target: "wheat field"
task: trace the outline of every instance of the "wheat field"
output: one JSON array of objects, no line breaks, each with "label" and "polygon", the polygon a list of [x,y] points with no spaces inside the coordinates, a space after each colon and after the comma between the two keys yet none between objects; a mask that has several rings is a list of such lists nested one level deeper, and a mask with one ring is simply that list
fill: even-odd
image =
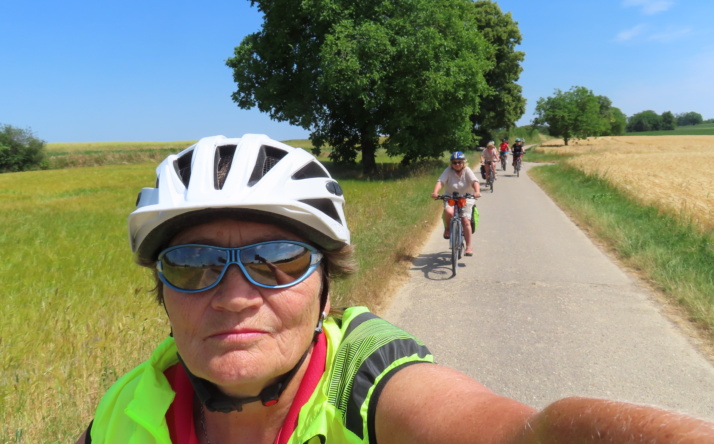
[{"label": "wheat field", "polygon": [[686,221],[690,221],[706,230],[714,230],[714,136],[636,136],[604,137],[573,141],[567,147],[558,139],[545,142],[537,151],[542,153],[575,156],[566,160],[566,163],[590,175],[601,177],[636,200],[647,205],[652,205],[667,213]]}]

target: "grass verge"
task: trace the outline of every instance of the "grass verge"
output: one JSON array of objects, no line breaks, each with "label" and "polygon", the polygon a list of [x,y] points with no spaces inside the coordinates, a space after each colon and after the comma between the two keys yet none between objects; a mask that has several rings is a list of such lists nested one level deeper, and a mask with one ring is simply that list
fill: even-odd
[{"label": "grass verge", "polygon": [[625,264],[637,270],[674,302],[685,309],[689,318],[704,334],[710,344],[714,343],[714,233],[703,232],[689,221],[664,214],[655,207],[638,204],[601,179],[586,175],[576,169],[557,164],[532,169],[530,173],[536,182],[565,210],[582,225],[613,248]]}]

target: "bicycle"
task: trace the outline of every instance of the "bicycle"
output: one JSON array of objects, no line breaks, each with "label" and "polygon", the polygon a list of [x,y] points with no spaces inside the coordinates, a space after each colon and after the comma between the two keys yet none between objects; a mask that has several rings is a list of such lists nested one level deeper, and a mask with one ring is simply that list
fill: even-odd
[{"label": "bicycle", "polygon": [[436,198],[447,202],[448,205],[454,207],[454,215],[451,220],[450,225],[450,235],[449,240],[451,252],[452,266],[452,276],[456,276],[458,261],[462,256],[465,249],[465,242],[463,232],[463,225],[461,219],[463,217],[462,213],[467,204],[467,199],[475,197],[471,194],[459,195],[456,191],[451,195],[438,195]]},{"label": "bicycle", "polygon": [[507,152],[501,152],[500,155],[500,160],[502,169],[505,173],[506,170],[507,158]]},{"label": "bicycle", "polygon": [[489,171],[486,177],[486,187],[487,185],[492,193],[494,190],[495,174],[496,162],[491,161]]},{"label": "bicycle", "polygon": [[520,155],[514,154],[515,157],[516,155],[514,167],[514,173],[515,171],[517,177],[519,177],[520,169],[521,171],[522,161],[521,159],[525,152],[521,152]]}]

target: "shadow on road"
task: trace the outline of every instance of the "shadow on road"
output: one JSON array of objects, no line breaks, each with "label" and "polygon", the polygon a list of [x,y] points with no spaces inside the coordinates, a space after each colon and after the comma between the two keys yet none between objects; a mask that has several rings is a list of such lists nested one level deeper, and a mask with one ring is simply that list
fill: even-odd
[{"label": "shadow on road", "polygon": [[[430,280],[447,280],[452,278],[451,260],[451,256],[449,251],[448,251],[429,254],[422,254],[415,258],[411,270],[420,271],[424,274],[424,277]],[[464,263],[459,262],[458,267],[462,268],[466,266]]]}]

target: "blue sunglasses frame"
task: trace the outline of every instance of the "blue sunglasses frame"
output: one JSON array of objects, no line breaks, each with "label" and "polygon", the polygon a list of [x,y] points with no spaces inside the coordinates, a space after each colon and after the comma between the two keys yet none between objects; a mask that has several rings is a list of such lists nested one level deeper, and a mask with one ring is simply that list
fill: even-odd
[{"label": "blue sunglasses frame", "polygon": [[[240,247],[220,247],[211,245],[199,244],[181,244],[166,248],[158,256],[156,267],[159,278],[165,285],[174,290],[184,293],[197,293],[212,289],[220,283],[225,275],[229,266],[233,264],[237,265],[246,279],[252,284],[259,287],[273,289],[277,289],[289,287],[298,284],[304,280],[317,269],[321,262],[323,254],[313,246],[302,242],[290,240],[277,240],[271,241],[261,242]],[[310,260],[309,265],[305,272],[293,281],[285,284],[270,285],[259,282],[252,276],[246,266],[241,260],[241,252],[246,250],[258,248],[262,246],[272,244],[283,244],[296,245],[305,248],[310,254]],[[198,289],[184,289],[173,284],[167,279],[163,272],[164,266],[162,262],[165,256],[173,251],[187,247],[196,248],[204,248],[225,253],[225,262],[221,264],[207,264],[203,267],[193,266],[187,266],[186,269],[199,269],[222,265],[222,269],[213,283],[205,287]],[[256,253],[255,258],[259,257]]]}]

